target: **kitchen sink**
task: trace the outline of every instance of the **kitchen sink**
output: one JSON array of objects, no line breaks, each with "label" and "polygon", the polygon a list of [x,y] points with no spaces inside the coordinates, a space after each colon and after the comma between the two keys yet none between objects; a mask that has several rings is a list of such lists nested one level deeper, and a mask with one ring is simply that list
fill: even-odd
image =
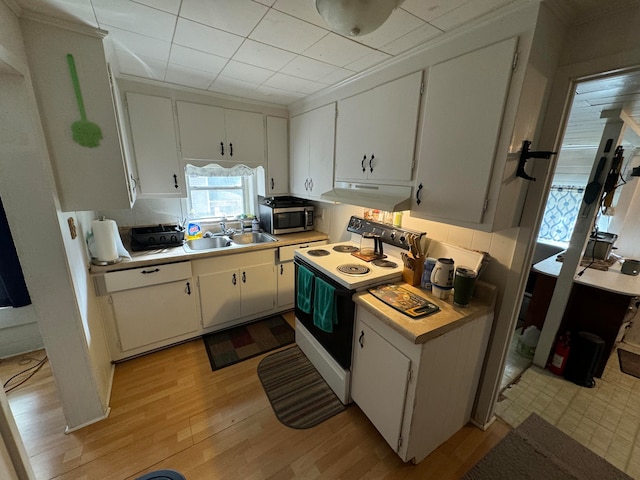
[{"label": "kitchen sink", "polygon": [[212,236],[214,237],[209,237],[189,240],[188,239],[184,245],[187,251],[199,251],[230,247],[231,241],[229,237],[223,236]]},{"label": "kitchen sink", "polygon": [[232,242],[239,245],[246,245],[250,244],[263,243],[274,242],[277,240],[266,233],[256,232],[247,232],[249,233],[235,234],[231,237]]}]

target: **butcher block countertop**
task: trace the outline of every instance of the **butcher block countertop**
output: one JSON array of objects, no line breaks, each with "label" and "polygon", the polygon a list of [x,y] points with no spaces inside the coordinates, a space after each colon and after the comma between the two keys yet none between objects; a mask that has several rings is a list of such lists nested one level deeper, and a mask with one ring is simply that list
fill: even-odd
[{"label": "butcher block countertop", "polygon": [[453,305],[453,294],[446,300],[439,299],[433,296],[430,291],[415,287],[403,282],[397,284],[397,285],[425,298],[440,307],[440,311],[428,316],[415,319],[404,314],[383,302],[367,291],[360,292],[354,295],[354,300],[359,308],[364,308],[413,343],[421,344],[440,336],[482,316],[493,313],[495,306],[497,291],[496,287],[478,280],[472,300],[467,307],[458,307]]},{"label": "butcher block countertop", "polygon": [[320,231],[310,231],[271,236],[278,240],[275,242],[271,242],[237,246],[196,252],[187,252],[183,246],[168,248],[133,252],[130,248],[130,238],[129,234],[121,231],[120,235],[125,247],[131,255],[131,259],[123,258],[120,262],[105,266],[91,265],[90,270],[92,274],[102,274],[108,272],[168,263],[193,260],[218,256],[222,256],[261,250],[274,249],[285,246],[309,242],[327,240],[328,236]]}]

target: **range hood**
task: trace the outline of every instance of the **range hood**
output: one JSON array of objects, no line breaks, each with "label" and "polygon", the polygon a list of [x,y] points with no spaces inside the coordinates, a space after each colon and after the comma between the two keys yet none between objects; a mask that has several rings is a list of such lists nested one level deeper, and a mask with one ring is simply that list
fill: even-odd
[{"label": "range hood", "polygon": [[325,200],[387,211],[400,211],[409,210],[411,205],[411,186],[405,186],[366,184],[344,182],[336,182],[334,187],[331,191],[321,194],[321,198]]}]

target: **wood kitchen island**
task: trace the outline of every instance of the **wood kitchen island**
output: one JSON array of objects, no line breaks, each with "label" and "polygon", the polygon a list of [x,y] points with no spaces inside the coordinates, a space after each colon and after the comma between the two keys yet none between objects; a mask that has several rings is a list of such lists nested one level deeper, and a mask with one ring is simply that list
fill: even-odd
[{"label": "wood kitchen island", "polygon": [[[596,335],[605,341],[605,352],[594,371],[594,376],[601,377],[610,354],[628,326],[631,318],[635,315],[640,295],[640,277],[622,274],[620,262],[616,262],[605,271],[579,266],[574,277],[574,283],[562,320],[558,333],[585,331]],[[557,255],[553,255],[534,265],[532,271],[536,276],[531,301],[525,317],[524,329],[531,324],[542,330],[558,276],[562,267],[562,262],[557,260]],[[577,275],[584,270],[583,275]]]}]

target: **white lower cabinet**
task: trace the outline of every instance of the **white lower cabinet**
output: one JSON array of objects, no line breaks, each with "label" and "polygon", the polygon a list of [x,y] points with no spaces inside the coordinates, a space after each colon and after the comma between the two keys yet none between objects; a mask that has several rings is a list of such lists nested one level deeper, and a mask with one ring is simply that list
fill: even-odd
[{"label": "white lower cabinet", "polygon": [[275,250],[264,250],[254,252],[216,257],[194,261],[194,274],[197,283],[199,295],[202,327],[206,329],[213,327],[224,327],[239,319],[249,319],[260,316],[275,310],[276,288],[275,266],[274,262]]},{"label": "white lower cabinet", "polygon": [[177,263],[106,273],[103,279],[103,287],[108,295],[102,297],[102,308],[107,312],[108,326],[112,331],[111,354],[114,361],[177,342],[187,338],[195,333],[199,328],[197,316],[197,300],[193,283],[190,262]]},{"label": "white lower cabinet", "polygon": [[411,360],[396,348],[379,335],[363,321],[358,321],[356,327],[355,334],[357,338],[354,345],[352,366],[354,373],[351,384],[351,394],[352,398],[374,424],[385,439],[392,446],[399,446]]},{"label": "white lower cabinet", "polygon": [[422,344],[414,344],[361,306],[357,304],[351,377],[351,394],[353,399],[403,461],[419,462],[466,424],[470,419],[494,313],[486,314],[459,327]]}]

